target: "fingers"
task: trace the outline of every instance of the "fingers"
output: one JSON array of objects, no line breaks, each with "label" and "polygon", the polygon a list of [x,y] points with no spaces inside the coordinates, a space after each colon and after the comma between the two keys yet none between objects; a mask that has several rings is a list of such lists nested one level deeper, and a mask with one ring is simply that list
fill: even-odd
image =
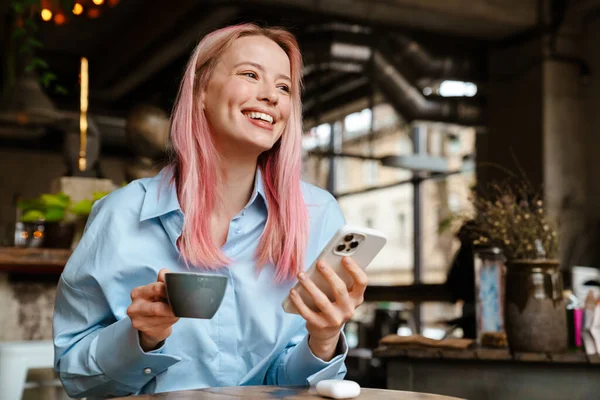
[{"label": "fingers", "polygon": [[315,284],[304,272],[299,272],[298,277],[299,281],[306,291],[313,299],[316,306],[325,314],[331,314],[335,312],[335,308],[329,299]]},{"label": "fingers", "polygon": [[157,282],[161,282],[165,283],[165,274],[171,271],[167,268],[164,268],[159,271],[157,279]]},{"label": "fingers", "polygon": [[175,317],[171,308],[167,303],[150,301],[144,300],[134,301],[128,309],[127,312],[130,317],[144,317],[167,318],[175,318]]},{"label": "fingers", "polygon": [[[161,332],[166,330],[170,330],[170,327],[177,322],[178,319],[172,318],[159,318],[154,317],[150,318],[135,318],[131,319],[131,323],[133,328],[141,332],[143,332],[151,337],[156,335],[151,331],[156,331]],[[170,335],[170,331],[167,335]],[[160,338],[161,341],[164,338]]]},{"label": "fingers", "polygon": [[305,303],[295,288],[290,291],[290,298],[292,302],[298,311],[298,312],[307,322],[311,324],[316,325],[322,324],[323,320],[323,317],[309,308]]},{"label": "fingers", "polygon": [[365,290],[368,284],[368,277],[365,271],[359,266],[354,261],[351,257],[344,257],[342,263],[344,267],[353,278],[353,284],[350,291],[350,296],[357,302],[356,306],[362,304]]},{"label": "fingers", "polygon": [[153,283],[143,286],[138,287],[132,290],[131,295],[131,300],[141,299],[152,300],[156,298],[165,299],[167,298],[166,286],[164,282],[157,281]]},{"label": "fingers", "polygon": [[345,283],[338,275],[334,270],[325,263],[321,261],[317,262],[317,267],[322,276],[323,276],[330,286],[335,297],[336,303],[341,304],[348,303],[350,299],[347,288]]}]

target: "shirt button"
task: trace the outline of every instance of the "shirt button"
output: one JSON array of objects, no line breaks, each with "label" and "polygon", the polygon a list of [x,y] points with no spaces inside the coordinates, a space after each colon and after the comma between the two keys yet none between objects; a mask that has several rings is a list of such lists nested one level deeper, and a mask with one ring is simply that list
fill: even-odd
[{"label": "shirt button", "polygon": [[152,373],[152,372],[151,368],[146,368],[143,370],[144,374],[148,375]]},{"label": "shirt button", "polygon": [[238,228],[236,228],[235,232],[236,234],[240,234],[242,230],[239,226]]}]

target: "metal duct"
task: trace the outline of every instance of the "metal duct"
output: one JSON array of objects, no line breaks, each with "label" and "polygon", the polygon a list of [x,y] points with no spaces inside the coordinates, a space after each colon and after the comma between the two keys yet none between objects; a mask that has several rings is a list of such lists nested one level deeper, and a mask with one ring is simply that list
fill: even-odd
[{"label": "metal duct", "polygon": [[388,38],[391,48],[394,52],[393,61],[398,64],[405,64],[404,60],[408,60],[409,63],[412,64],[415,75],[419,78],[423,77],[435,79],[448,79],[453,78],[461,80],[468,80],[478,73],[477,69],[473,62],[467,59],[459,59],[451,57],[435,57],[430,54],[418,43],[406,36],[398,34],[389,34]]},{"label": "metal duct", "polygon": [[[356,69],[357,64],[363,66],[366,71],[370,65],[373,69],[372,79],[378,83],[378,87],[399,114],[409,121],[420,119],[469,125],[483,124],[483,110],[476,101],[464,99],[427,99],[418,88],[412,84],[409,78],[424,77],[435,79],[446,78],[472,77],[475,73],[475,64],[468,60],[460,60],[448,57],[441,58],[432,56],[416,42],[402,35],[395,34],[375,48],[359,43],[369,42],[364,38],[371,33],[371,29],[349,24],[333,23],[311,27],[308,31],[333,33],[332,40],[327,53],[321,57],[329,62],[323,66],[336,66],[337,70]],[[411,74],[404,73],[399,68],[412,63]],[[402,63],[394,63],[392,58],[397,56],[406,62]],[[307,110],[312,104],[308,99]],[[336,33],[343,34],[336,38]],[[356,37],[356,43],[351,41]]]},{"label": "metal duct", "polygon": [[452,99],[442,100],[432,100],[425,98],[417,88],[411,85],[395,66],[388,62],[382,54],[378,51],[374,53],[373,61],[375,72],[375,79],[379,82],[378,86],[384,95],[402,116],[408,121],[420,119],[456,123],[464,125],[474,125],[483,124],[483,114],[481,107],[465,100]]},{"label": "metal duct", "polygon": [[[483,112],[480,106],[468,100],[456,99],[433,100],[425,97],[418,88],[412,85],[409,81],[379,50],[375,50],[372,57],[373,79],[378,83],[378,87],[395,109],[408,121],[420,119],[469,125],[483,124]],[[372,48],[348,43],[333,42],[330,47],[331,59],[340,62],[347,62],[351,60],[366,64],[371,58]]]}]

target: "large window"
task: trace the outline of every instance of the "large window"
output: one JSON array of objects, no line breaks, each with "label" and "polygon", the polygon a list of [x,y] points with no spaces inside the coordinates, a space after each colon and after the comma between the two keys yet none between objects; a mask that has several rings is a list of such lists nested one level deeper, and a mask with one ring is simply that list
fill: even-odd
[{"label": "large window", "polygon": [[[411,181],[414,171],[383,166],[377,161],[348,157],[337,157],[334,166],[334,190],[348,223],[374,228],[383,231],[388,237],[388,244],[367,269],[370,285],[407,285],[413,283],[414,253],[414,187]],[[425,180],[422,184],[420,237],[422,253],[421,258],[421,281],[427,283],[444,283],[458,245],[454,232],[457,226],[448,226],[444,222],[450,217],[467,209],[469,191],[474,182],[474,172],[464,172],[450,175],[443,179]],[[413,153],[413,144],[410,127],[405,126],[389,104],[379,104],[372,110],[366,109],[348,115],[334,125],[334,150],[339,153],[378,157],[389,155],[409,155]],[[465,160],[471,160],[475,147],[475,132],[471,129],[437,123],[427,123],[425,127],[426,135],[426,154],[446,158],[450,172],[466,167]],[[329,169],[332,164],[327,157],[309,156],[306,161],[306,174],[310,180],[323,187],[328,188]],[[324,124],[312,129],[305,140],[305,148],[330,150],[331,125]],[[423,308],[422,318],[425,326],[455,313],[452,305],[428,305]]]}]

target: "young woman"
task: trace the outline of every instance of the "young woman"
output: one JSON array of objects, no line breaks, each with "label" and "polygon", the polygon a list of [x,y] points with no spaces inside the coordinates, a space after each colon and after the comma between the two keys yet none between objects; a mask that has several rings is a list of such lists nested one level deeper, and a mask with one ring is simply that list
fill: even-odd
[{"label": "young woman", "polygon": [[[196,47],[187,66],[172,117],[171,139],[175,160],[156,177],[135,181],[96,203],[84,235],[63,272],[57,291],[54,320],[55,366],[69,395],[74,397],[117,396],[219,386],[252,385],[303,385],[326,379],[344,377],[347,346],[341,329],[362,302],[367,279],[365,273],[348,257],[345,266],[355,279],[350,291],[328,265],[321,264],[320,270],[337,294],[333,303],[302,273],[345,221],[334,198],[327,192],[301,181],[301,57],[295,37],[283,29],[262,28],[249,24],[223,28],[205,37]],[[185,271],[189,269],[229,276],[227,292],[216,315],[210,320],[176,318],[167,303],[164,276],[167,271]],[[299,279],[319,306],[320,312],[312,312],[291,288]],[[284,313],[281,305],[288,292],[301,315]]]}]

